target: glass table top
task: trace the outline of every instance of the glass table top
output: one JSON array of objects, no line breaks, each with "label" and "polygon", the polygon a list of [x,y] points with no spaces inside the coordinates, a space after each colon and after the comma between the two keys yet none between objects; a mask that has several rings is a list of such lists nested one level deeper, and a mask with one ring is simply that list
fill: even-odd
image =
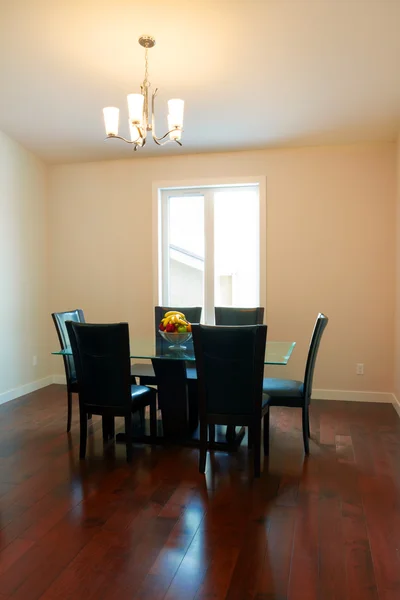
[{"label": "glass table top", "polygon": [[[130,345],[130,351],[131,359],[145,359],[160,358],[172,360],[196,361],[193,350],[187,349],[185,350],[178,347],[171,348],[167,347],[161,351],[156,351],[155,340],[146,339],[148,340],[132,339]],[[290,358],[296,344],[296,342],[267,341],[264,363],[268,365],[286,365]],[[72,350],[69,348],[64,350],[60,350],[52,352],[53,355],[72,355]]]}]

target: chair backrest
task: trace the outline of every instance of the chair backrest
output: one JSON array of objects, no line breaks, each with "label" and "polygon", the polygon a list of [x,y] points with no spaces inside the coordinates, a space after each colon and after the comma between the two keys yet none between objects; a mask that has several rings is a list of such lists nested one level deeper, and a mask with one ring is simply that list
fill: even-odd
[{"label": "chair backrest", "polygon": [[235,326],[252,325],[263,324],[264,312],[264,307],[247,308],[227,307],[215,307],[215,324],[223,326]]},{"label": "chair backrest", "polygon": [[313,378],[316,360],[322,335],[328,323],[328,317],[321,313],[319,313],[316,320],[313,331],[310,343],[305,372],[304,383],[304,396],[309,399],[311,397]]},{"label": "chair backrest", "polygon": [[[66,321],[71,321],[83,323],[85,322],[84,314],[81,309],[74,309],[76,310],[52,313],[53,322],[54,322],[61,348],[63,350],[70,347],[70,342],[68,332],[66,326]],[[67,382],[69,384],[76,380],[76,373],[73,356],[63,356]]]},{"label": "chair backrest", "polygon": [[[155,306],[154,310],[155,320],[155,331],[156,351],[157,355],[166,352],[170,344],[165,340],[162,337],[159,332],[159,325],[166,312],[174,310],[182,312],[190,323],[200,323],[202,310],[202,307],[177,307]],[[190,340],[184,344],[189,352],[193,351],[193,341]]]},{"label": "chair backrest", "polygon": [[103,408],[118,408],[129,410],[131,403],[131,392],[129,330],[128,323],[106,324],[87,324],[72,322],[67,322],[67,326],[76,367],[80,402],[87,406]]},{"label": "chair backrest", "polygon": [[194,325],[193,334],[199,389],[199,412],[201,417],[207,414],[230,415],[249,415],[261,410],[264,363],[266,345],[267,325],[262,325],[230,327]]}]

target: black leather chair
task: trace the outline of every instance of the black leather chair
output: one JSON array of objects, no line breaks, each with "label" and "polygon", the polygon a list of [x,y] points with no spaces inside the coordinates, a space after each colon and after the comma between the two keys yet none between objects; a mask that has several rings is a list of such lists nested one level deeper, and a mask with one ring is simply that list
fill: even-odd
[{"label": "black leather chair", "polygon": [[80,458],[84,460],[86,453],[87,429],[87,414],[97,414],[103,416],[103,437],[107,438],[106,432],[114,434],[114,417],[125,417],[126,450],[128,462],[132,459],[132,413],[141,410],[146,406],[150,406],[150,419],[151,435],[155,437],[156,433],[156,390],[143,386],[131,385],[129,335],[129,328],[127,323],[108,324],[87,324],[68,321],[66,325],[76,366],[77,379],[79,386],[80,432]]},{"label": "black leather chair", "polygon": [[[257,478],[260,474],[261,420],[263,416],[268,426],[268,397],[264,395],[262,390],[267,329],[267,325],[217,327],[193,325],[193,335],[198,377],[200,434],[200,447],[199,470],[203,474],[205,469],[207,446],[207,426],[220,424],[236,426],[248,426],[253,441],[254,463],[254,473]],[[264,445],[268,447],[269,426],[264,428]]]},{"label": "black leather chair", "polygon": [[237,326],[250,325],[263,324],[264,312],[264,307],[248,308],[224,307],[215,307],[215,324],[218,326]]},{"label": "black leather chair", "polygon": [[[59,312],[52,313],[53,322],[54,322],[60,344],[61,351],[70,347],[70,342],[68,332],[66,326],[66,321],[72,321],[81,323],[85,323],[84,312],[80,309],[76,309],[71,311]],[[78,390],[75,366],[73,357],[63,355],[63,359],[65,371],[67,387],[67,404],[68,408],[67,425],[67,432],[69,432],[71,428],[72,410],[72,393],[78,393]]]},{"label": "black leather chair", "polygon": [[[175,307],[155,306],[154,310],[155,322],[155,340],[157,353],[160,353],[170,345],[162,337],[159,332],[159,325],[166,312],[176,310],[183,313],[190,323],[199,323],[201,319],[202,307],[185,307],[181,308]],[[132,376],[139,378],[139,383],[143,385],[157,385],[157,379],[154,370],[153,365],[149,364],[142,364],[136,363],[132,365],[131,372]],[[188,363],[186,373],[187,378],[191,380],[196,380],[197,376],[195,366]],[[191,340],[185,344],[189,352],[193,349],[193,341]]]},{"label": "black leather chair", "polygon": [[315,323],[311,339],[306,365],[304,381],[300,381],[275,378],[265,378],[263,384],[263,391],[269,398],[269,406],[279,406],[298,407],[302,408],[302,424],[304,448],[306,454],[309,455],[309,439],[310,435],[309,418],[309,407],[311,398],[313,377],[317,356],[322,335],[328,323],[328,318],[320,312]]},{"label": "black leather chair", "polygon": [[[229,307],[215,307],[215,324],[218,326],[239,326],[263,324],[264,311],[264,307],[247,308]],[[228,438],[235,436],[235,427],[229,427],[227,433]],[[212,426],[209,430],[213,431]]]}]

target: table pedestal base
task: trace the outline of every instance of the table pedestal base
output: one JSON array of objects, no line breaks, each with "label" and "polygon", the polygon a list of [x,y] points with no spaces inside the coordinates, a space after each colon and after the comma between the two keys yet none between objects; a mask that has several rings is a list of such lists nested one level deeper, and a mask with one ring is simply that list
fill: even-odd
[{"label": "table pedestal base", "polygon": [[[159,419],[157,425],[157,435],[154,439],[149,433],[149,424],[146,418],[144,429],[138,420],[134,419],[132,427],[132,431],[133,443],[145,443],[157,445],[179,445],[187,447],[198,448],[200,444],[199,439],[199,428],[197,427],[191,434],[176,436],[163,436],[162,423]],[[215,442],[209,442],[209,449],[219,451],[232,452],[237,451],[242,442],[245,435],[245,428],[241,427],[237,432],[232,426],[225,426],[215,425]],[[116,434],[116,443],[125,444],[125,433],[121,432]]]}]

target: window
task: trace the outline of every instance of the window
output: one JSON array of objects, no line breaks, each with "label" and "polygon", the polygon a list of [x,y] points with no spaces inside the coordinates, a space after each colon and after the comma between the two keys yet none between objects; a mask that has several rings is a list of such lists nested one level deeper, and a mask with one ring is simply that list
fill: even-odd
[{"label": "window", "polygon": [[260,202],[260,187],[258,183],[225,186],[183,187],[159,189],[158,229],[159,283],[158,301],[162,304],[173,306],[203,306],[203,321],[210,324],[214,323],[214,306],[228,306],[251,307],[260,305],[265,299],[262,293],[261,265],[266,265],[261,253],[262,213]]}]

